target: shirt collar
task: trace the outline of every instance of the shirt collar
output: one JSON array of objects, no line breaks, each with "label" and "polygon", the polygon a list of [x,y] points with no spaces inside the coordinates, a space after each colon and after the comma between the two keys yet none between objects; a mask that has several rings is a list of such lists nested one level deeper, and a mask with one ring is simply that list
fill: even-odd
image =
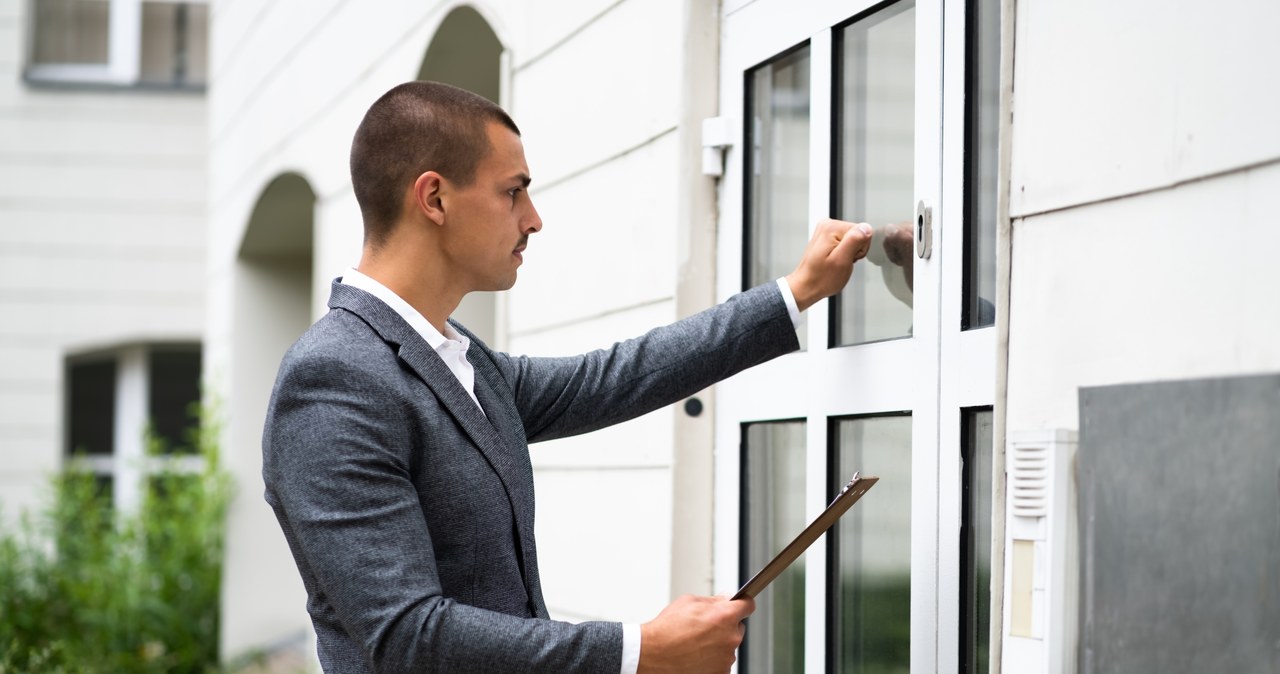
[{"label": "shirt collar", "polygon": [[469,344],[469,339],[455,330],[452,326],[446,323],[444,334],[438,330],[405,300],[381,283],[354,268],[348,268],[340,280],[344,284],[363,290],[375,296],[396,312],[417,332],[421,335],[434,350],[439,351],[450,342],[460,342],[464,354]]}]

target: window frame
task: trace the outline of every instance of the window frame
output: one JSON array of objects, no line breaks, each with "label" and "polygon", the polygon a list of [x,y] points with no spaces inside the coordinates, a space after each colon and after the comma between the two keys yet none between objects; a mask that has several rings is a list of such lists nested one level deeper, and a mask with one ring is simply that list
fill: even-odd
[{"label": "window frame", "polygon": [[100,0],[110,3],[107,28],[108,55],[106,63],[40,63],[36,62],[37,7],[38,0],[28,0],[25,33],[27,39],[23,79],[30,85],[77,87],[130,88],[203,92],[206,88],[206,82],[195,83],[181,82],[166,84],[142,81],[142,51],[143,7],[144,3],[183,5],[209,5],[209,0],[117,0]]},{"label": "window frame", "polygon": [[[98,478],[111,480],[113,507],[119,512],[131,512],[140,506],[146,482],[153,474],[167,470],[185,473],[199,472],[204,466],[204,458],[197,453],[168,453],[162,456],[149,456],[145,434],[150,423],[151,409],[152,355],[156,353],[195,352],[203,360],[203,344],[198,341],[133,343],[65,354],[63,361],[64,382],[63,391],[63,441],[62,455],[66,461],[74,460]],[[111,452],[79,455],[71,443],[71,427],[74,414],[71,369],[79,364],[105,362],[114,361],[113,421]],[[202,366],[195,383],[202,385],[203,373]]]}]

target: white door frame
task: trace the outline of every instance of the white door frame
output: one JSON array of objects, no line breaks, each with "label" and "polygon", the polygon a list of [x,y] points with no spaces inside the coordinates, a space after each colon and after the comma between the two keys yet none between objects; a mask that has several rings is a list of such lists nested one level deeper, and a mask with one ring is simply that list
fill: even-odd
[{"label": "white door frame", "polygon": [[[958,666],[960,605],[960,408],[992,405],[994,393],[995,330],[959,331],[963,274],[965,3],[916,0],[914,198],[933,205],[933,256],[916,260],[912,338],[828,349],[828,300],[806,310],[808,348],[747,371],[717,387],[715,452],[715,589],[731,592],[739,581],[739,490],[741,425],[749,421],[807,419],[805,515],[815,517],[831,498],[827,477],[828,417],[911,410],[912,420],[911,661],[914,672],[955,672]],[[741,290],[743,231],[745,72],[804,42],[810,46],[809,224],[831,215],[833,26],[884,3],[868,1],[797,3],[781,0],[725,2],[721,41],[720,109],[737,133],[737,143],[727,150],[725,175],[720,186],[720,217],[717,250],[717,299],[723,300]],[[825,672],[827,581],[825,546],[814,545],[806,558],[806,672]],[[943,62],[958,66],[943,72]]]}]

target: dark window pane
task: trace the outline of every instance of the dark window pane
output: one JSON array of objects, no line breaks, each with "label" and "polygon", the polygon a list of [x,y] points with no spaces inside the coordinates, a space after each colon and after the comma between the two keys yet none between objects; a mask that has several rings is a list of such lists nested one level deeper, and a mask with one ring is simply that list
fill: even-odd
[{"label": "dark window pane", "polygon": [[201,354],[199,350],[156,350],[149,353],[149,393],[148,410],[153,431],[169,451],[189,445],[190,430],[197,426],[196,407],[200,399]]},{"label": "dark window pane", "polygon": [[112,454],[114,450],[114,430],[117,361],[113,359],[68,364],[67,390],[69,431],[67,448],[69,453]]},{"label": "dark window pane", "polygon": [[[745,582],[770,560],[805,527],[804,497],[805,489],[805,445],[806,425],[804,420],[748,424],[743,430],[741,493],[741,582]],[[756,611],[748,620],[749,630],[739,654],[739,671],[743,674],[762,674],[800,672],[804,670],[804,596],[805,570],[803,557],[793,564],[756,598]]]},{"label": "dark window pane", "polygon": [[207,5],[158,2],[144,2],[142,6],[142,21],[140,79],[143,83],[163,85],[204,85],[207,75]]},{"label": "dark window pane", "polygon": [[969,82],[967,94],[966,167],[965,268],[962,328],[975,328],[994,324],[996,231],[999,151],[1000,3],[996,0],[974,0],[969,4],[968,65]]},{"label": "dark window pane", "polygon": [[991,600],[992,495],[991,482],[993,439],[992,427],[993,417],[990,409],[964,411],[962,418],[962,482],[963,488],[961,544],[961,652],[960,673],[965,674],[985,674],[989,671]]},{"label": "dark window pane", "polygon": [[840,519],[831,533],[829,574],[830,594],[834,603],[829,613],[831,671],[841,673],[908,674],[910,657],[911,417],[902,415],[832,420],[832,471],[829,489],[835,494],[855,471],[881,478],[875,488]]},{"label": "dark window pane", "polygon": [[109,55],[108,51],[110,0],[36,0],[34,7],[35,12],[33,57],[36,64],[107,64]]},{"label": "dark window pane", "polygon": [[837,84],[835,120],[835,144],[834,209],[840,219],[868,222],[874,226],[876,233],[865,262],[855,266],[852,280],[832,304],[832,345],[849,345],[909,336],[912,328],[914,243],[914,83],[915,17],[913,0],[904,0],[836,31],[836,56]]}]

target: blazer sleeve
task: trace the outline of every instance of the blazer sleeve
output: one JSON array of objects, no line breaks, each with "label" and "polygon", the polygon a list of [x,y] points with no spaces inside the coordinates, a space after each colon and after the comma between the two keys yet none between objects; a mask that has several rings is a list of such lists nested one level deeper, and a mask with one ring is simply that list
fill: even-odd
[{"label": "blazer sleeve", "polygon": [[541,441],[591,431],[634,418],[679,400],[747,368],[799,348],[797,335],[777,283],[771,282],[738,294],[721,304],[690,317],[604,349],[576,357],[558,358],[517,357],[495,354],[499,367],[510,384],[530,442]]},{"label": "blazer sleeve", "polygon": [[319,596],[377,672],[612,672],[621,665],[621,625],[599,622],[575,624],[515,617],[464,605],[443,596],[432,541],[410,473],[408,448],[413,446],[412,405],[396,387],[350,356],[289,356],[283,365],[268,415],[264,441],[264,473],[268,501],[276,511],[314,603]]}]

